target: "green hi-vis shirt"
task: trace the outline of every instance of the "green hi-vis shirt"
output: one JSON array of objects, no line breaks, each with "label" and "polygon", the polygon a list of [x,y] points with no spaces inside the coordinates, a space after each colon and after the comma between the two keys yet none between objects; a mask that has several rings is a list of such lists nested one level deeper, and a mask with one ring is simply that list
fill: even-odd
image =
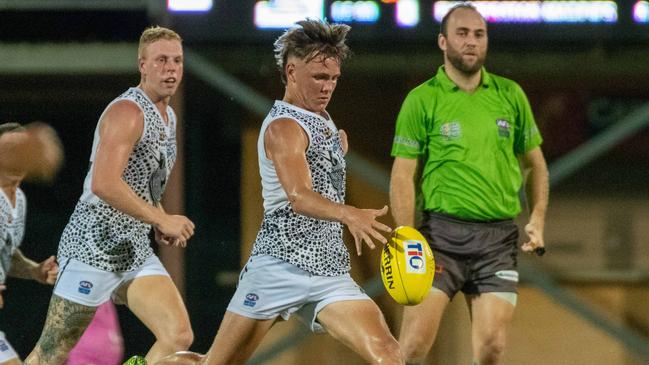
[{"label": "green hi-vis shirt", "polygon": [[536,126],[529,102],[519,85],[511,80],[482,71],[482,82],[473,94],[462,91],[449,79],[442,65],[434,77],[411,91],[406,98],[398,116],[392,150],[392,156],[412,159],[420,158],[423,164],[419,206],[425,210],[448,214],[459,218],[482,221],[514,218],[521,210],[518,192],[523,181],[517,157],[540,145],[542,138]]}]

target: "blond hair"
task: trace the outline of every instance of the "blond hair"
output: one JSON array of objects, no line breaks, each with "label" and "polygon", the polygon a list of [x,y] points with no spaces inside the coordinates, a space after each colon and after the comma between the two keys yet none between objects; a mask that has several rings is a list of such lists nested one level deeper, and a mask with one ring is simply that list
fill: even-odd
[{"label": "blond hair", "polygon": [[139,42],[138,53],[138,58],[142,58],[145,50],[147,46],[161,39],[170,40],[177,40],[182,43],[182,38],[174,31],[170,29],[158,26],[153,26],[144,30],[141,35]]}]

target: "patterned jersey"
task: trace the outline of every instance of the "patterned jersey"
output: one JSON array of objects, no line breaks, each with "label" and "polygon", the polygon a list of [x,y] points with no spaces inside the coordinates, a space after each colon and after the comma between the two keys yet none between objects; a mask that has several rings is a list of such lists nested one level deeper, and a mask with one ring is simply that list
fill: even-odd
[{"label": "patterned jersey", "polygon": [[[63,233],[60,241],[58,255],[78,260],[101,270],[115,272],[131,271],[139,267],[153,253],[148,235],[152,227],[112,207],[91,192],[93,169],[93,163],[99,142],[99,122],[95,134],[90,162],[90,167],[85,180],[83,193]],[[123,173],[122,178],[138,196],[154,206],[160,202],[167,180],[176,158],[176,144],[175,137],[176,117],[171,107],[167,108],[168,126],[164,121],[157,108],[144,92],[138,88],[131,88],[108,105],[107,109],[117,101],[126,100],[133,102],[144,112],[144,126],[142,135],[130,154],[127,165]]]},{"label": "patterned jersey", "polygon": [[272,160],[268,159],[265,153],[264,136],[267,127],[274,121],[281,118],[288,118],[296,121],[308,135],[309,145],[306,151],[306,158],[311,174],[313,190],[325,198],[338,203],[344,203],[345,193],[345,172],[346,166],[340,136],[333,122],[319,115],[281,101],[276,101],[262,125],[258,142],[258,155],[265,211],[261,228],[252,249],[252,255],[270,255],[292,264],[315,275],[334,276],[346,273],[350,270],[350,257],[342,238],[342,223],[317,219],[295,213],[278,179]]},{"label": "patterned jersey", "polygon": [[2,189],[0,189],[0,285],[5,283],[13,255],[20,245],[24,237],[27,205],[26,198],[22,190],[19,187],[16,191],[16,196],[15,207],[11,204],[10,200]]}]

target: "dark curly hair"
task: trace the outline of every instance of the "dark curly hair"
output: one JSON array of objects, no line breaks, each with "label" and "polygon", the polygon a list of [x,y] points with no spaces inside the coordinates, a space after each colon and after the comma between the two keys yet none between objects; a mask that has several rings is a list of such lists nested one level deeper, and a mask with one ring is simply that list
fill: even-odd
[{"label": "dark curly hair", "polygon": [[351,51],[345,43],[347,34],[352,27],[344,24],[330,24],[324,20],[307,19],[297,22],[296,26],[285,31],[274,43],[274,53],[276,61],[281,77],[283,83],[286,84],[286,76],[285,67],[287,60],[290,56],[294,56],[306,62],[308,62],[319,56],[323,56],[326,58],[333,58],[340,62],[351,56]]}]

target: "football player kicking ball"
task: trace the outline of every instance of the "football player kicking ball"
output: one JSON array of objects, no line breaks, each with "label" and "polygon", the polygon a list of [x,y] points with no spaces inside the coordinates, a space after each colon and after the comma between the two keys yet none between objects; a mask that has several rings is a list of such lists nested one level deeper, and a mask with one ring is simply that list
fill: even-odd
[{"label": "football player kicking ball", "polygon": [[286,320],[293,314],[302,319],[315,332],[327,332],[360,355],[367,362],[373,364],[403,364],[398,343],[391,334],[379,308],[350,277],[350,257],[342,239],[342,225],[346,225],[355,239],[357,254],[361,254],[362,242],[374,249],[373,239],[385,244],[381,231],[390,232],[390,228],[375,220],[387,213],[387,206],[380,210],[358,208],[345,204],[345,141],[325,109],[331,98],[340,75],[340,65],[350,52],[344,41],[350,27],[317,20],[298,21],[298,26],[288,30],[275,42],[275,55],[282,79],[286,86],[284,100],[276,101],[262,125],[258,142],[258,158],[263,191],[265,215],[249,260],[241,274],[239,283],[211,348],[203,358],[194,354],[177,354],[175,359],[168,358],[155,364],[244,364],[276,321],[281,318]]}]

